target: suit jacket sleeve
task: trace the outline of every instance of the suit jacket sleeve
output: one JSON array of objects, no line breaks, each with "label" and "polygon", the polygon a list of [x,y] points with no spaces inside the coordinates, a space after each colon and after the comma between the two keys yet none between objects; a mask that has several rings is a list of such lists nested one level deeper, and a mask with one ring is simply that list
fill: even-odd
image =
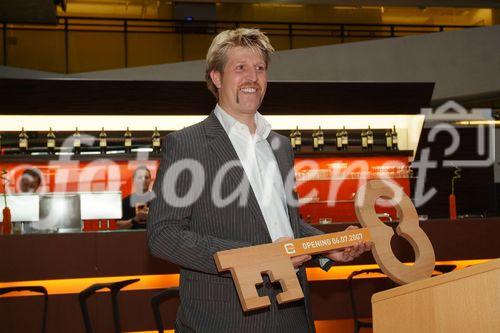
[{"label": "suit jacket sleeve", "polygon": [[[196,173],[192,175],[186,171],[182,172],[177,176],[172,172],[167,172],[172,165],[181,165],[188,157],[184,153],[183,145],[190,143],[179,140],[175,135],[171,134],[165,138],[165,151],[159,167],[153,190],[156,198],[152,201],[148,218],[147,229],[149,247],[153,256],[166,260],[186,268],[212,274],[218,274],[213,255],[219,251],[253,245],[245,242],[219,238],[190,231],[190,224],[193,206],[197,204],[194,191],[189,191],[194,180],[201,179]],[[175,200],[171,190],[173,186],[178,197],[182,197],[182,200]],[[192,159],[191,163],[197,164]]]}]

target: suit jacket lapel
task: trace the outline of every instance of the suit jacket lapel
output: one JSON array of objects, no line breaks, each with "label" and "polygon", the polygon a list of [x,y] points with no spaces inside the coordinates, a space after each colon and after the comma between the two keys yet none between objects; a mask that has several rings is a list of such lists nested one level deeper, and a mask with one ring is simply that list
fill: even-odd
[{"label": "suit jacket lapel", "polygon": [[[230,168],[226,174],[234,183],[236,189],[242,181],[249,182],[242,165],[236,152],[227,134],[213,111],[205,121],[205,128],[206,134],[209,139],[209,146],[215,154],[220,160],[222,165],[228,162],[235,161],[239,166]],[[260,208],[252,188],[249,185],[248,203],[247,201],[248,207],[260,225],[264,228],[265,232],[268,237],[270,242],[271,240],[267,226]]]}]

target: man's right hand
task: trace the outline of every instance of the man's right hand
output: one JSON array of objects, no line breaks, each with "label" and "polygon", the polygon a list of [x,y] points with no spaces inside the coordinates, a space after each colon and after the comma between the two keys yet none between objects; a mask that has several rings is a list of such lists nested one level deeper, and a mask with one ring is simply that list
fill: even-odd
[{"label": "man's right hand", "polygon": [[[294,268],[297,269],[312,258],[310,255],[298,255],[300,256],[291,257],[291,260]],[[274,243],[290,241],[294,239],[290,237],[281,237],[274,241]]]}]

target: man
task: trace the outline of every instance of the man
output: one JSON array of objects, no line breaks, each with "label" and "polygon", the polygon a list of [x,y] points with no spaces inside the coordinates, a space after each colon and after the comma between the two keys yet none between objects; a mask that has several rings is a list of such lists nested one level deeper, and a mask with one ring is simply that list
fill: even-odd
[{"label": "man", "polygon": [[[300,332],[315,331],[307,305],[307,283],[303,263],[309,260],[311,256],[300,256],[292,259],[306,296],[305,300],[282,305],[276,304],[275,297],[281,290],[266,278],[263,287],[259,289],[259,295],[269,295],[272,303],[271,308],[247,313],[242,311],[234,284],[229,273],[221,274],[217,271],[213,256],[218,251],[315,235],[322,233],[299,219],[297,207],[290,204],[295,199],[287,175],[293,171],[293,154],[288,139],[272,131],[269,124],[257,111],[265,95],[267,84],[267,69],[273,49],[267,37],[257,29],[237,29],[223,32],[216,36],[207,53],[206,79],[208,87],[217,99],[215,110],[202,122],[166,136],[165,149],[154,188],[156,199],[152,202],[148,224],[149,243],[152,254],[181,266],[180,277],[180,304],[175,325],[178,332]],[[354,247],[325,254],[325,260],[350,261],[369,248],[368,244],[359,244]],[[325,269],[332,263],[322,263]]]},{"label": "man", "polygon": [[123,215],[122,220],[117,222],[118,227],[121,229],[145,229],[149,211],[149,204],[153,197],[150,187],[152,177],[151,176],[151,171],[144,165],[137,167],[134,171],[132,181],[133,193],[122,200],[122,209]]}]

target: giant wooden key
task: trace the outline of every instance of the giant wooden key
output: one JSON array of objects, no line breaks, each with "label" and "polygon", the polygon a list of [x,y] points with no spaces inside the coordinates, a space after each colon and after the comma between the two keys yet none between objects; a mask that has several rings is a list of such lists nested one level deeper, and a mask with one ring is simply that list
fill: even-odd
[{"label": "giant wooden key", "polygon": [[[360,187],[355,198],[355,208],[357,217],[363,228],[297,239],[286,242],[266,244],[218,252],[214,256],[218,271],[231,271],[243,310],[248,311],[266,307],[270,305],[270,299],[266,296],[259,297],[255,285],[263,283],[262,274],[267,274],[272,282],[279,281],[283,291],[275,297],[280,304],[302,299],[303,293],[290,258],[295,256],[307,254],[312,255],[321,253],[335,249],[351,246],[359,242],[371,241],[373,256],[383,272],[396,282],[401,284],[408,283],[430,277],[434,269],[435,259],[432,245],[424,232],[419,226],[417,212],[411,201],[401,188],[394,185],[390,186],[383,180],[373,180]],[[396,208],[400,219],[399,225],[396,229],[397,234],[409,241],[415,252],[415,262],[412,266],[405,265],[398,260],[392,251],[390,241],[394,233],[392,228],[382,223],[378,218],[375,211],[375,201],[380,198],[390,199]]]}]

